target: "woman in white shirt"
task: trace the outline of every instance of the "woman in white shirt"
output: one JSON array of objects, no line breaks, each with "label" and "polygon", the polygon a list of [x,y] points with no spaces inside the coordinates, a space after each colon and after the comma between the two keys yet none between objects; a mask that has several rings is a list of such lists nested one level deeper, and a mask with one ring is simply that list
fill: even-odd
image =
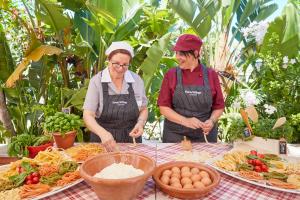
[{"label": "woman in white shirt", "polygon": [[127,143],[132,142],[132,137],[136,138],[137,143],[142,141],[141,136],[143,132],[143,128],[148,116],[147,105],[147,99],[145,93],[143,80],[135,73],[127,69],[134,55],[133,49],[127,42],[113,42],[109,48],[105,52],[108,57],[108,67],[94,76],[90,81],[86,97],[83,108],[84,109],[83,118],[88,129],[92,132],[91,137],[91,142],[102,142],[108,151],[112,151],[116,150],[116,142]]}]

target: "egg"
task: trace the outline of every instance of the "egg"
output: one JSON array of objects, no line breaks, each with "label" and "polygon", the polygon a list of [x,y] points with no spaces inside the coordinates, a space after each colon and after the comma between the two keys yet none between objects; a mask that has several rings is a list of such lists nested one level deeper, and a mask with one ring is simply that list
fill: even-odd
[{"label": "egg", "polygon": [[172,173],[180,173],[181,171],[179,167],[172,167],[171,169]]},{"label": "egg", "polygon": [[168,176],[169,178],[172,173],[172,171],[170,170],[164,170],[162,174]]},{"label": "egg", "polygon": [[182,177],[191,177],[192,175],[193,174],[189,171],[183,171],[181,174]]},{"label": "egg", "polygon": [[196,183],[195,181],[193,185],[194,187],[194,188],[198,189],[205,188],[205,186],[202,182],[198,181]]},{"label": "egg", "polygon": [[210,178],[206,177],[205,177],[200,181],[206,186],[207,186],[211,184],[212,182]]},{"label": "egg", "polygon": [[203,178],[198,174],[195,174],[191,176],[191,179],[194,183],[199,181]]},{"label": "egg", "polygon": [[181,173],[186,171],[190,171],[190,168],[186,166],[185,166],[181,168]]},{"label": "egg", "polygon": [[175,177],[179,179],[181,178],[181,175],[178,173],[173,173],[172,172],[171,177]]},{"label": "egg", "polygon": [[209,178],[209,174],[205,171],[200,171],[200,173],[198,174],[200,174],[202,178],[207,177]]},{"label": "egg", "polygon": [[180,182],[181,182],[182,185],[191,184],[192,182],[192,180],[191,179],[187,177],[183,177]]},{"label": "egg", "polygon": [[178,182],[176,182],[170,185],[173,187],[178,188],[182,188],[182,185]]},{"label": "egg", "polygon": [[194,167],[194,168],[191,169],[191,173],[193,174],[197,174],[201,171],[199,169]]},{"label": "egg", "polygon": [[190,183],[186,184],[182,187],[185,189],[193,189],[193,185]]},{"label": "egg", "polygon": [[170,180],[169,176],[165,175],[164,174],[161,178],[162,183],[168,185],[169,184]]},{"label": "egg", "polygon": [[175,177],[171,177],[170,182],[171,184],[176,183],[180,183],[180,179]]}]

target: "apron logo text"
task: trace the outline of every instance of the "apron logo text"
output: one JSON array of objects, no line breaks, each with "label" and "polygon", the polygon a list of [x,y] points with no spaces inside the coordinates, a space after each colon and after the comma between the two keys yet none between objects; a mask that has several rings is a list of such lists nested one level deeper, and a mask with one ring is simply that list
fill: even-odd
[{"label": "apron logo text", "polygon": [[116,104],[120,106],[126,105],[128,103],[125,101],[112,101],[112,104]]}]

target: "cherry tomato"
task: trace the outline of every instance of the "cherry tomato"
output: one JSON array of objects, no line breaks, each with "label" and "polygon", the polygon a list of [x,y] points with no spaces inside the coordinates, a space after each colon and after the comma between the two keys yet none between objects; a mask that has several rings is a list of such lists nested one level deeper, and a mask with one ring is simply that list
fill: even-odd
[{"label": "cherry tomato", "polygon": [[39,178],[37,177],[33,177],[32,179],[32,183],[35,184],[39,183]]},{"label": "cherry tomato", "polygon": [[263,164],[262,161],[257,159],[256,161],[255,159],[255,165],[257,166],[261,166]]},{"label": "cherry tomato", "polygon": [[27,181],[28,180],[32,180],[33,176],[31,174],[27,176],[25,180]]},{"label": "cherry tomato", "polygon": [[264,158],[265,157],[264,154],[259,154],[258,152],[257,156],[260,158]]},{"label": "cherry tomato", "polygon": [[250,159],[248,160],[248,164],[253,165],[253,161],[254,160]]},{"label": "cherry tomato", "polygon": [[256,156],[257,155],[257,151],[253,150],[251,150],[250,153],[251,155],[255,155]]},{"label": "cherry tomato", "polygon": [[26,183],[27,185],[32,184],[32,180],[27,180]]},{"label": "cherry tomato", "polygon": [[33,172],[32,175],[34,177],[40,177],[40,176],[38,172]]},{"label": "cherry tomato", "polygon": [[264,163],[261,167],[261,170],[264,172],[268,172],[268,168]]},{"label": "cherry tomato", "polygon": [[256,172],[261,172],[262,171],[260,166],[255,166],[254,169]]},{"label": "cherry tomato", "polygon": [[17,167],[16,169],[19,174],[21,173],[21,167]]}]

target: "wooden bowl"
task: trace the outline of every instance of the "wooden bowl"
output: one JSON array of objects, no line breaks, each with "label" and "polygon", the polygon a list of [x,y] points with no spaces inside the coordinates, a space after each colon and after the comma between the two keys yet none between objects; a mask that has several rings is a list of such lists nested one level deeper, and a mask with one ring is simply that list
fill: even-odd
[{"label": "wooden bowl", "polygon": [[[106,153],[100,154],[85,161],[80,168],[80,173],[82,177],[93,189],[99,199],[104,200],[127,200],[134,199],[142,191],[147,180],[152,175],[155,168],[155,161],[151,158],[142,154],[133,153],[125,152],[111,153]],[[136,177],[124,179],[105,179],[93,177],[96,173],[98,173],[104,168],[114,163],[119,163],[121,162],[127,164],[144,171],[144,174]]]},{"label": "wooden bowl", "polygon": [[[199,163],[189,162],[179,161],[175,161],[173,162],[169,162],[161,165],[156,168],[153,175],[153,178],[156,184],[160,189],[160,190],[169,195],[177,198],[190,199],[195,198],[199,198],[205,196],[210,192],[216,187],[217,187],[220,182],[220,174],[215,170],[208,166]],[[195,167],[202,171],[206,171],[209,175],[211,180],[212,180],[212,183],[204,188],[196,189],[190,189],[176,188],[169,185],[164,184],[160,179],[161,175],[164,170],[170,169],[173,167],[178,167],[180,168],[184,166],[193,167]]]}]

